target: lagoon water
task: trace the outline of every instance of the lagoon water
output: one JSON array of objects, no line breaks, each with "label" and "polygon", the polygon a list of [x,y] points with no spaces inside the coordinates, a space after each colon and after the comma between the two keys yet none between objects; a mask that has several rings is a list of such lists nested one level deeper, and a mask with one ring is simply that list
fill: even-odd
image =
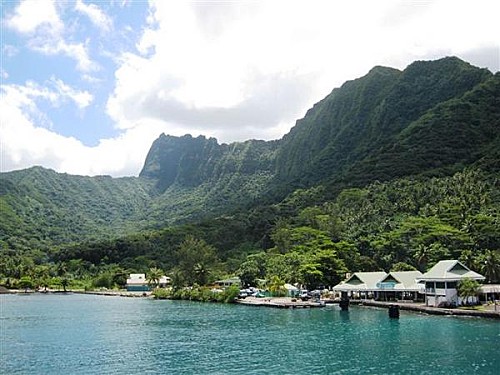
[{"label": "lagoon water", "polygon": [[235,305],[84,295],[35,295],[0,295],[0,374],[7,374],[489,374],[498,374],[500,370],[500,322],[491,320],[472,318],[440,317],[402,312],[399,320],[389,319],[385,309],[351,307],[350,312],[342,312],[335,306],[318,309],[285,310]]}]

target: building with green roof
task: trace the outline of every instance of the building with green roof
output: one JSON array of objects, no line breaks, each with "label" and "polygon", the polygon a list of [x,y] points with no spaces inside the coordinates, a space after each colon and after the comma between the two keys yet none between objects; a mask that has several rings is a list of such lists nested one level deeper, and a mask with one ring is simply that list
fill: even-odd
[{"label": "building with green roof", "polygon": [[484,276],[471,270],[458,260],[444,260],[439,262],[419,278],[420,281],[425,282],[425,297],[426,305],[435,307],[451,305],[459,305],[463,303],[462,299],[458,296],[457,285],[460,280],[469,279],[480,281],[486,280]]}]

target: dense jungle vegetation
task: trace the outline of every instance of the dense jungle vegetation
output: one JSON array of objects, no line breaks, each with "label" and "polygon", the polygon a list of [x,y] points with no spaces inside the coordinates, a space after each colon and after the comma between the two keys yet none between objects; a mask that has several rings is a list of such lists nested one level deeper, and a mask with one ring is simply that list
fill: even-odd
[{"label": "dense jungle vegetation", "polygon": [[127,273],[160,269],[170,275],[176,285],[203,285],[223,277],[238,275],[249,286],[266,279],[270,285],[296,281],[310,288],[336,285],[348,272],[417,269],[424,271],[441,259],[459,259],[492,282],[500,282],[500,154],[500,75],[472,66],[454,57],[428,62],[416,62],[403,71],[378,66],[365,76],[343,85],[313,107],[282,140],[267,142],[254,140],[220,146],[214,138],[160,136],[152,145],[139,178],[124,178],[71,176],[38,167],[0,174],[0,283],[12,286],[40,285],[109,288],[124,285]]}]

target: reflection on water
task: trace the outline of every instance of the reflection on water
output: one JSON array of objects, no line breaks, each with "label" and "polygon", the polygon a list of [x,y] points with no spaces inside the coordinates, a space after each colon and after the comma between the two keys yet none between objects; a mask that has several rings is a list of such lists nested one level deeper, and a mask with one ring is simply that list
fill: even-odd
[{"label": "reflection on water", "polygon": [[389,319],[387,310],[351,306],[349,311],[341,311],[336,305],[321,309],[286,310],[203,303],[79,295],[33,295],[25,297],[0,295],[1,356],[0,373],[11,374],[128,374],[132,373],[201,374],[398,374],[402,373],[417,374],[495,374],[500,365],[498,346],[500,338],[500,324],[496,321],[465,318],[438,317],[402,312],[400,319]]}]

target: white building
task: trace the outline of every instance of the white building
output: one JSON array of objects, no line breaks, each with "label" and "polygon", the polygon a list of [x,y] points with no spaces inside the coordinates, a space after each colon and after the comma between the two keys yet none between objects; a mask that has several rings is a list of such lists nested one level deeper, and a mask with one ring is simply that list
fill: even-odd
[{"label": "white building", "polygon": [[334,291],[347,293],[350,298],[372,299],[379,300],[398,300],[406,299],[417,300],[420,294],[424,293],[424,285],[417,281],[423,274],[418,271],[410,271],[392,272],[388,273],[381,271],[379,272],[358,272],[353,274],[346,280],[333,288]]},{"label": "white building", "polygon": [[426,305],[436,307],[450,305],[459,305],[463,303],[462,299],[458,296],[457,287],[458,282],[464,279],[470,279],[478,281],[483,281],[485,277],[471,270],[457,260],[445,260],[439,262],[419,278],[419,280],[425,282]]},{"label": "white building", "polygon": [[[130,274],[127,280],[126,285],[127,291],[134,291],[145,292],[150,290],[149,282],[146,278],[146,274]],[[165,276],[161,276],[159,280],[159,287],[166,287],[171,281],[170,277]]]},{"label": "white building", "polygon": [[149,291],[149,288],[148,283],[146,279],[146,275],[144,274],[130,274],[128,279],[127,277],[126,285],[127,291]]}]

